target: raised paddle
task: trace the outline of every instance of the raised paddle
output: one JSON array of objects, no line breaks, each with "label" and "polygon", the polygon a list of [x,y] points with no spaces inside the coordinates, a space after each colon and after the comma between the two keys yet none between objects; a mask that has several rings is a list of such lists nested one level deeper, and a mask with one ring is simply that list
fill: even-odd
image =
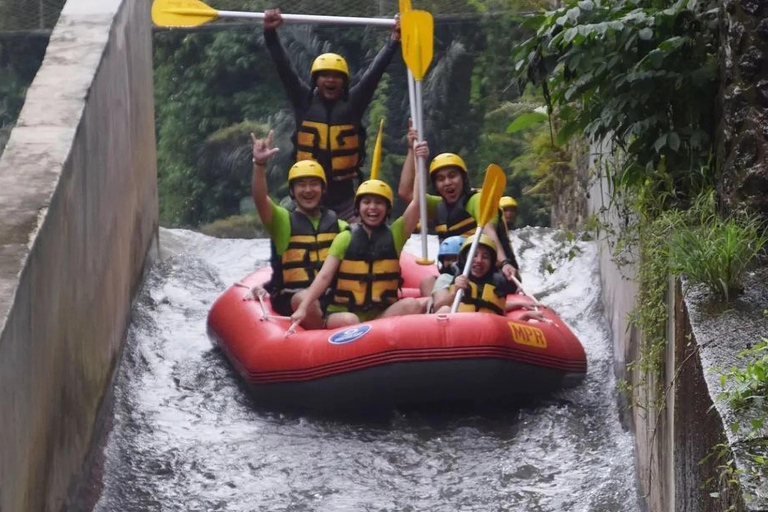
[{"label": "raised paddle", "polygon": [[[498,203],[506,187],[506,176],[504,172],[498,165],[490,164],[487,169],[480,194],[479,203],[479,217],[477,220],[477,227],[472,244],[469,251],[462,275],[468,276],[471,268],[471,264],[477,249],[483,228],[498,212]],[[456,312],[463,295],[463,289],[458,289],[451,310],[452,313]]]},{"label": "raised paddle", "polygon": [[[208,23],[220,18],[237,18],[264,19],[264,13],[258,12],[228,11],[215,9],[198,0],[155,0],[152,5],[151,14],[152,20],[156,25],[164,27],[193,27]],[[390,27],[394,26],[395,20],[391,18],[379,18],[313,15],[290,14],[282,14],[283,20],[287,23],[304,23],[336,25],[360,25]]]},{"label": "raised paddle", "polygon": [[[416,126],[417,121],[417,117],[415,99],[415,86],[413,73],[410,68],[407,68],[407,75],[409,99],[410,114],[414,126]],[[412,6],[410,0],[399,0],[399,11],[401,15],[412,10]],[[402,27],[401,32],[402,34]]]},{"label": "raised paddle", "polygon": [[375,144],[374,149],[371,167],[370,179],[378,179],[380,168],[382,148],[382,141],[383,133],[384,119],[381,119]]},{"label": "raised paddle", "polygon": [[[432,60],[433,56],[434,24],[430,12],[410,9],[410,0],[404,0],[400,3],[401,15],[401,42],[403,57],[409,71],[409,96],[411,107],[411,112],[418,134],[417,142],[424,141],[422,97],[421,83]],[[427,185],[426,168],[426,161],[422,158],[418,158],[418,177],[421,196],[420,201],[420,216],[422,247],[422,258],[416,258],[417,264],[428,265],[434,262],[428,258],[427,237],[427,215],[426,192]],[[413,78],[413,90],[410,86]]]}]

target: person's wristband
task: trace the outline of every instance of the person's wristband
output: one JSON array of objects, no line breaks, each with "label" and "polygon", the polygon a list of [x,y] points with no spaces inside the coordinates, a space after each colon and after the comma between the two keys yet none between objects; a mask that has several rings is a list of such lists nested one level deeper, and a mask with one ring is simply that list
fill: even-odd
[{"label": "person's wristband", "polygon": [[511,260],[507,259],[503,261],[501,267],[502,268],[506,265],[508,264],[512,266],[514,268],[516,268],[514,264],[513,264]]},{"label": "person's wristband", "polygon": [[262,162],[258,161],[254,158],[252,158],[252,161],[254,166],[258,166],[265,167],[267,163],[266,161]]}]

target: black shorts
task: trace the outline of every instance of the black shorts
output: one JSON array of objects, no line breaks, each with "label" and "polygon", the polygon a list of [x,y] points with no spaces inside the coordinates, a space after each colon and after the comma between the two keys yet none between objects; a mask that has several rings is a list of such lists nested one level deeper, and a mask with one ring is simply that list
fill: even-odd
[{"label": "black shorts", "polygon": [[272,308],[279,316],[290,316],[293,314],[293,310],[291,306],[291,300],[295,293],[293,292],[281,291],[271,296],[271,302]]},{"label": "black shorts", "polygon": [[[279,316],[290,316],[294,313],[291,304],[292,297],[298,292],[288,291],[281,291],[271,296],[271,302],[272,308]],[[330,293],[326,292],[319,299],[320,307],[324,314],[324,312],[332,297]]]}]

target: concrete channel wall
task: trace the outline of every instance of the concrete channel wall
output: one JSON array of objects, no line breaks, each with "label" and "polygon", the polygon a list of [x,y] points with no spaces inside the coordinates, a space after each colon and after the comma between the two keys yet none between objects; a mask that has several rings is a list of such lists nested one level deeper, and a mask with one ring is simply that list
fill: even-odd
[{"label": "concrete channel wall", "polygon": [[[599,215],[606,229],[602,229],[599,244],[599,261],[605,314],[612,330],[615,375],[632,386],[631,398],[624,392],[619,394],[623,422],[634,434],[637,478],[642,501],[649,512],[719,512],[729,510],[764,511],[768,500],[754,500],[748,505],[740,492],[731,485],[723,486],[717,479],[722,476],[721,464],[733,456],[731,449],[727,449],[718,457],[713,456],[716,446],[727,446],[729,440],[722,416],[715,408],[713,396],[720,392],[716,383],[718,379],[712,364],[702,357],[702,343],[708,343],[700,333],[702,320],[693,323],[689,312],[692,306],[686,301],[679,281],[670,277],[667,298],[667,341],[659,369],[644,369],[627,364],[637,360],[648,349],[646,339],[629,323],[630,316],[637,302],[638,287],[634,279],[637,268],[637,255],[625,254],[619,258],[626,260],[620,266],[616,262],[614,232],[624,228],[624,223],[611,205],[608,180],[598,173],[602,165],[600,157],[607,158],[608,150],[604,147],[592,147],[590,167],[599,174],[591,180],[589,195],[589,213]],[[758,332],[766,332],[763,324],[755,329],[751,339],[759,339]],[[744,321],[733,326],[730,332],[738,332],[748,322]],[[709,494],[717,490],[721,494],[715,498]],[[753,298],[752,302],[758,304],[761,300]],[[721,320],[716,319],[709,322],[716,324]]]},{"label": "concrete channel wall", "polygon": [[150,2],[139,0],[69,0],[52,34],[45,59],[26,97],[26,102],[0,162],[0,446],[0,511],[5,512],[60,511],[89,448],[99,405],[109,385],[129,319],[132,296],[140,283],[144,263],[157,239],[157,191],[151,41]]}]

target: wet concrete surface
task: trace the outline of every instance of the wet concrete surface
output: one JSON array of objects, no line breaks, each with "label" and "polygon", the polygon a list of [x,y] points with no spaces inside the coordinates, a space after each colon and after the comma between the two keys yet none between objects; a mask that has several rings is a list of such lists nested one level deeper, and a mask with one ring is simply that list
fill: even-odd
[{"label": "wet concrete surface", "polygon": [[735,383],[730,381],[721,382],[721,375],[733,368],[743,368],[747,360],[739,356],[740,352],[751,348],[762,339],[768,339],[768,267],[763,267],[747,275],[744,292],[729,303],[719,300],[701,286],[685,286],[685,302],[690,319],[693,341],[698,348],[701,365],[708,392],[722,421],[724,430],[740,471],[738,475],[743,491],[751,497],[746,510],[768,510],[768,481],[765,474],[766,466],[755,462],[755,456],[768,459],[768,423],[757,429],[752,428],[753,420],[766,420],[764,405],[760,403],[737,412],[721,396],[724,391],[733,389]]}]

